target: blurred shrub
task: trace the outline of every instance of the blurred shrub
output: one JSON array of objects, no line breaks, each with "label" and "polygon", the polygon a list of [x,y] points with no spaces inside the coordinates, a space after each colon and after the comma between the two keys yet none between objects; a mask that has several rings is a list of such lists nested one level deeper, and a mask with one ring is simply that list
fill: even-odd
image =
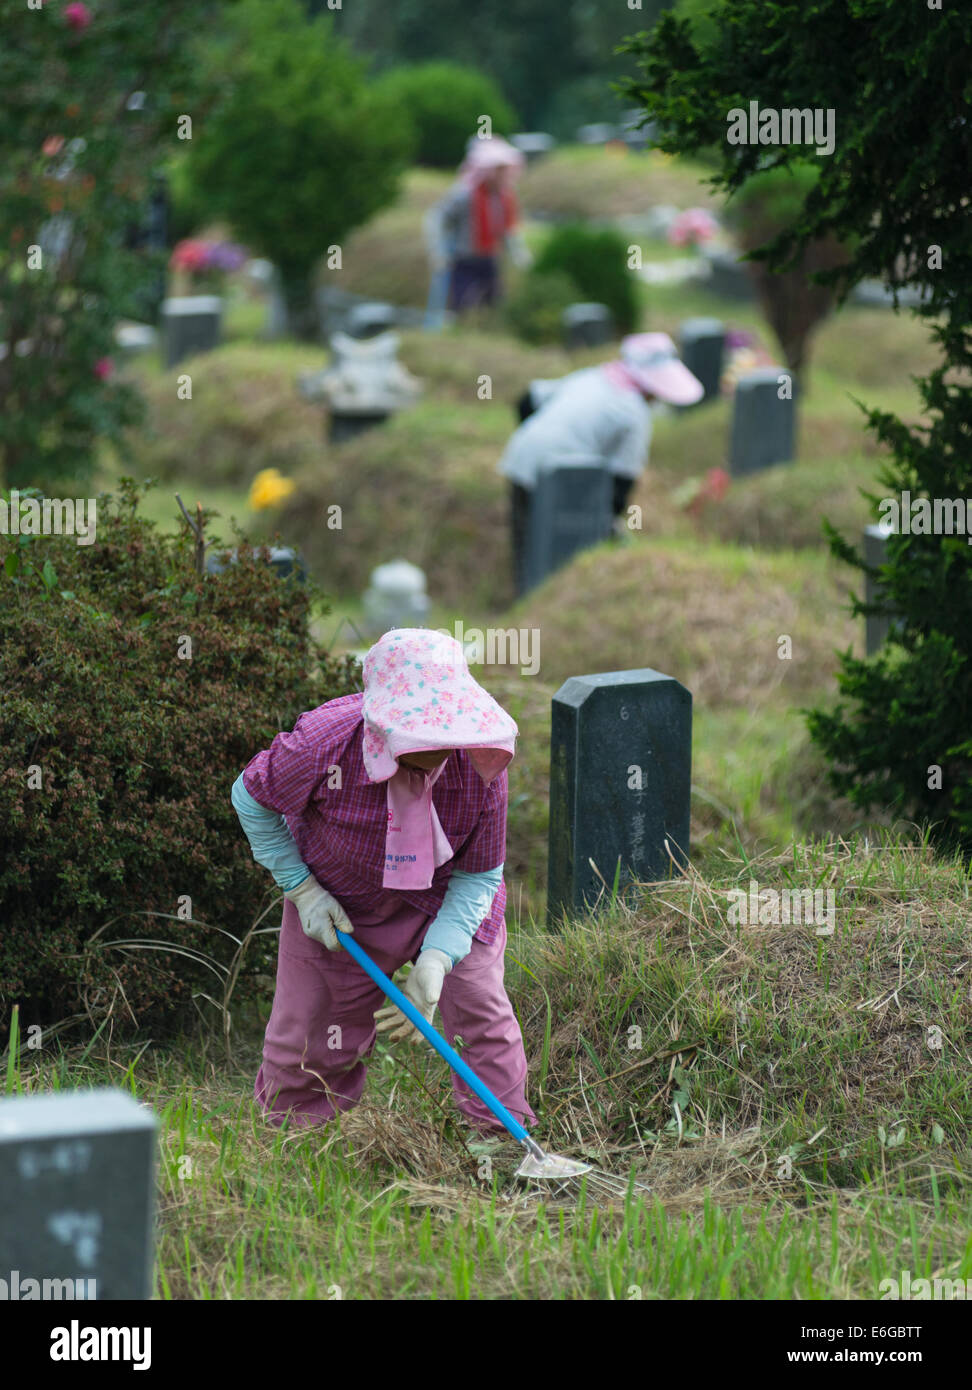
[{"label": "blurred shrub", "polygon": [[506,313],[511,328],[523,341],[534,344],[560,342],[563,338],[562,315],[565,308],[579,299],[580,293],[576,282],[564,271],[554,271],[525,274],[506,300]]},{"label": "blurred shrub", "polygon": [[225,220],[255,255],[269,258],[279,267],[292,331],[300,337],[316,338],[317,322],[312,299],[312,271],[319,258],[398,195],[399,177],[411,157],[413,134],[404,115],[390,106],[324,14],[309,22],[300,0],[239,0],[226,12],[225,21],[201,46],[201,64],[212,95],[200,132],[189,144],[178,169],[176,201],[193,210],[204,202],[212,219]]},{"label": "blurred shrub", "polygon": [[[79,546],[74,536],[0,536],[0,825],[4,826],[0,873],[0,1018],[19,1000],[24,1021],[46,1024],[80,1013],[95,1022],[110,1014],[116,1027],[175,1025],[199,1008],[216,1017],[204,994],[219,1002],[237,945],[224,932],[241,938],[277,892],[271,878],[254,862],[230,801],[231,785],[247,762],[303,711],[356,688],[349,662],[332,660],[309,636],[310,592],[278,575],[248,548],[219,576],[196,574],[190,538],[161,536],[137,513],[139,491],[126,479],[119,498],[100,498],[95,544]],[[244,956],[233,1007],[246,997],[253,974],[272,965],[273,935],[254,938]],[[191,921],[175,917],[187,904]]]},{"label": "blurred shrub", "polygon": [[432,62],[393,70],[373,84],[375,91],[411,122],[416,134],[415,160],[420,164],[436,167],[453,167],[463,160],[469,138],[477,133],[479,120],[484,114],[491,118],[493,133],[506,136],[516,129],[516,115],[496,83],[478,70],[446,62]]},{"label": "blurred shrub", "polygon": [[621,233],[609,228],[595,228],[576,221],[559,227],[553,232],[534,262],[532,273],[537,276],[559,271],[569,276],[576,286],[580,300],[603,303],[609,307],[619,331],[626,334],[634,330],[638,315],[637,283],[627,267],[628,241]]}]

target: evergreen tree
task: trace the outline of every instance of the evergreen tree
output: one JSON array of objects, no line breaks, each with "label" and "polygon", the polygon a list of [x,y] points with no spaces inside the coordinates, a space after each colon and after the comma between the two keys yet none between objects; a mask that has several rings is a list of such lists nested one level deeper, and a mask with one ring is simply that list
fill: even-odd
[{"label": "evergreen tree", "polygon": [[[908,494],[953,517],[972,502],[972,225],[969,213],[972,126],[967,122],[972,90],[972,9],[952,4],[903,5],[891,0],[734,0],[687,19],[665,14],[652,35],[639,34],[625,45],[641,69],[627,90],[665,130],[663,148],[674,153],[718,146],[719,164],[713,181],[731,193],[757,172],[815,158],[820,173],[791,222],[755,254],[772,269],[786,269],[813,240],[832,235],[851,249],[848,262],[819,275],[843,297],[863,277],[879,277],[896,292],[907,286],[923,294],[919,309],[941,350],[940,364],[918,383],[924,408],[922,422],[912,428],[887,411],[865,410],[868,427],[892,452],[879,476],[887,506]],[[972,848],[972,548],[964,531],[956,535],[902,529],[888,539],[888,563],[876,574],[883,589],[882,610],[896,617],[892,637],[870,661],[842,654],[837,708],[809,713],[810,734],[831,758],[834,785],[864,808],[879,804],[936,826],[939,837]],[[726,133],[753,101],[761,111],[810,108],[835,122],[834,152],[816,156],[813,146],[728,142]],[[828,526],[832,549],[842,559],[864,569],[863,559]]]}]

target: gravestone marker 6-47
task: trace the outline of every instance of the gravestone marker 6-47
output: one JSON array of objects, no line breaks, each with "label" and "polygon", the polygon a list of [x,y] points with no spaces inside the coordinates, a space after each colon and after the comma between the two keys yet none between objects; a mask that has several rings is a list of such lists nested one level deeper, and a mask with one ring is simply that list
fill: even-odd
[{"label": "gravestone marker 6-47", "polygon": [[151,1293],[153,1196],[156,1122],[153,1115],[125,1093],[112,1088],[0,1099],[0,1297],[19,1300],[68,1297],[100,1300],[147,1299]]},{"label": "gravestone marker 6-47", "polygon": [[548,898],[548,921],[593,903],[606,882],[610,889],[620,859],[619,889],[630,880],[649,881],[670,877],[673,862],[687,862],[690,822],[692,695],[678,681],[649,668],[570,677],[552,700]]}]

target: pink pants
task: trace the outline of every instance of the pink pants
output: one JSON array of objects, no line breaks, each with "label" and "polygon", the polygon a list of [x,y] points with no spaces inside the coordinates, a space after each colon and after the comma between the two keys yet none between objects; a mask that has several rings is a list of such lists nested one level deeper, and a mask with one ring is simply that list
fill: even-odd
[{"label": "pink pants", "polygon": [[[269,1122],[280,1125],[286,1116],[294,1126],[321,1125],[359,1101],[367,1078],[363,1059],[371,1053],[376,1039],[374,1012],[389,1001],[345,950],[333,952],[304,935],[295,906],[286,900],[279,942],[275,995],[254,1093]],[[497,940],[488,946],[474,939],[470,953],[445,976],[439,1007],[443,1034],[452,1045],[461,1036],[463,1058],[516,1118],[528,1128],[537,1120],[525,1097],[527,1067],[521,1033],[504,987],[504,952],[507,936],[504,922]],[[407,961],[415,961],[431,919],[420,911],[401,906],[377,925],[355,925],[355,938],[389,978]],[[499,1122],[458,1076],[452,1074],[453,1095],[458,1109],[475,1129],[505,1132]]]}]

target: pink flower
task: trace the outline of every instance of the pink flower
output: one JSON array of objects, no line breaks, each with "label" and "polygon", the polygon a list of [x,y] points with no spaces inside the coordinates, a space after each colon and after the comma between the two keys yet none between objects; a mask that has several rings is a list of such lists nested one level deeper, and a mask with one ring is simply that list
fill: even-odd
[{"label": "pink flower", "polygon": [[711,240],[718,230],[718,225],[713,217],[705,209],[693,208],[682,212],[672,221],[668,234],[669,243],[677,246],[696,245],[701,242]]},{"label": "pink flower", "polygon": [[66,5],[63,12],[65,20],[71,28],[81,31],[88,27],[91,21],[91,14],[87,6],[79,0],[72,0],[72,2]]},{"label": "pink flower", "polygon": [[113,373],[114,369],[114,364],[112,359],[107,357],[103,357],[96,362],[93,369],[95,375],[98,379],[103,381],[109,379]]},{"label": "pink flower", "polygon": [[187,238],[178,242],[171,255],[169,264],[170,268],[192,272],[205,270],[207,253],[206,243],[196,239]]},{"label": "pink flower", "polygon": [[50,157],[56,156],[60,151],[64,144],[64,137],[61,135],[51,135],[46,138],[42,146],[42,152],[45,156]]}]

